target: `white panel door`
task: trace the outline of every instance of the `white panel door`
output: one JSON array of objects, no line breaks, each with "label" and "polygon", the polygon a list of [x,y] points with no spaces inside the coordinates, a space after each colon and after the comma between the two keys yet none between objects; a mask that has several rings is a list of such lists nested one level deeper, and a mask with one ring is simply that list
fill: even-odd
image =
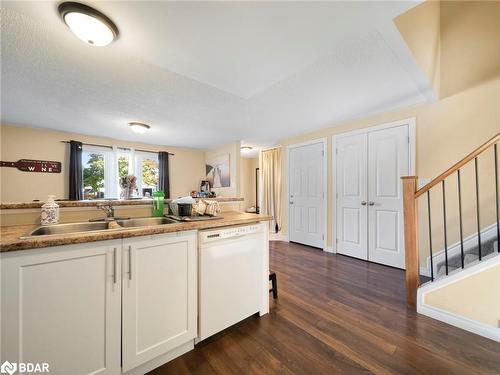
[{"label": "white panel door", "polygon": [[369,204],[368,209],[369,235],[369,260],[375,262],[404,269],[405,261],[403,232],[402,191],[401,176],[409,175],[409,130],[407,125],[396,127],[368,133],[368,198]]},{"label": "white panel door", "polygon": [[123,370],[125,372],[194,339],[197,333],[197,244],[195,231],[130,239],[123,243],[123,267],[122,356]]},{"label": "white panel door", "polygon": [[289,223],[290,229],[289,237],[290,241],[296,242],[315,247],[323,248],[324,244],[324,212],[325,208],[324,189],[324,142],[319,142],[307,145],[292,147],[289,150]]},{"label": "white panel door", "polygon": [[50,374],[101,374],[120,374],[121,302],[121,284],[119,267],[121,260],[121,240],[76,245],[1,254],[2,285],[1,294],[2,305],[1,316],[2,346],[1,361],[20,362],[47,362],[50,366]]},{"label": "white panel door", "polygon": [[338,138],[337,143],[337,148],[335,156],[337,159],[336,183],[337,193],[337,206],[336,210],[337,214],[337,252],[346,255],[366,260],[368,259],[367,220],[367,133]]}]

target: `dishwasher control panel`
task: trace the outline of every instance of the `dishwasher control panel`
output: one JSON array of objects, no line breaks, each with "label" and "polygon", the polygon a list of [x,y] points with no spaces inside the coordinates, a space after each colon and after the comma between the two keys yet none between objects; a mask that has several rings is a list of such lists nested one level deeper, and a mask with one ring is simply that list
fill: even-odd
[{"label": "dishwasher control panel", "polygon": [[224,228],[216,229],[204,231],[200,231],[200,243],[205,243],[220,240],[232,238],[262,232],[263,228],[263,224],[254,224],[252,225],[239,226]]}]

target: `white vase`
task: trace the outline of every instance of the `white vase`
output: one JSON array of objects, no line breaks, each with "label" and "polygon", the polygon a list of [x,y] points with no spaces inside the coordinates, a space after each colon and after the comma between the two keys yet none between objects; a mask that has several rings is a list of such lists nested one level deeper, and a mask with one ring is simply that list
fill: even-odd
[{"label": "white vase", "polygon": [[41,212],[41,225],[48,225],[57,224],[59,220],[59,207],[57,203],[55,203],[55,195],[49,195],[46,204],[42,205]]}]

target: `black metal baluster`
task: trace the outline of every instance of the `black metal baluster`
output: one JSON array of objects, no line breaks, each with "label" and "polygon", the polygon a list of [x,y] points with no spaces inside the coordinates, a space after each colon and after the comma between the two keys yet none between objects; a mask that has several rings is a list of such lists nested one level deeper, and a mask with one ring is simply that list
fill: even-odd
[{"label": "black metal baluster", "polygon": [[433,272],[433,258],[432,245],[432,241],[431,226],[432,228],[431,221],[431,215],[430,196],[430,192],[428,189],[427,193],[427,197],[428,215],[429,235],[429,247],[430,255],[431,281],[435,280],[434,279]]},{"label": "black metal baluster", "polygon": [[460,169],[457,170],[458,188],[458,195],[459,217],[459,230],[460,234],[461,256],[461,267],[464,268],[464,253],[463,234],[462,213],[462,206],[461,185],[461,180]]},{"label": "black metal baluster", "polygon": [[446,205],[445,186],[445,182],[443,179],[442,184],[442,191],[443,209],[443,213],[444,233],[445,253],[445,263],[446,275],[448,275],[448,257],[447,236],[446,215]]},{"label": "black metal baluster", "polygon": [[497,232],[497,243],[498,251],[500,254],[500,225],[499,206],[500,202],[499,201],[499,193],[498,188],[499,190],[498,162],[497,149],[497,144],[495,144],[494,147],[494,155],[495,161],[494,165],[495,169],[495,186],[496,206],[496,210]]},{"label": "black metal baluster", "polygon": [[475,161],[475,175],[476,197],[476,205],[477,227],[478,244],[479,256],[479,260],[482,260],[482,256],[481,237],[480,216],[479,192],[479,187],[478,166],[478,160],[476,156]]}]

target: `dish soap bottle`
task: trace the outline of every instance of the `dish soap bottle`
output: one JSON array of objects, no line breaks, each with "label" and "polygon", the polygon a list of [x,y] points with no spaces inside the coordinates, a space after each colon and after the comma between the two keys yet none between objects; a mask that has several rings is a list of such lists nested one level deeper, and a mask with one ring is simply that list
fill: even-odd
[{"label": "dish soap bottle", "polygon": [[59,207],[57,203],[55,203],[55,195],[49,195],[46,203],[42,205],[41,212],[41,225],[48,225],[57,224],[59,220]]},{"label": "dish soap bottle", "polygon": [[153,216],[156,217],[162,217],[164,214],[164,193],[161,191],[157,191],[153,193]]}]

